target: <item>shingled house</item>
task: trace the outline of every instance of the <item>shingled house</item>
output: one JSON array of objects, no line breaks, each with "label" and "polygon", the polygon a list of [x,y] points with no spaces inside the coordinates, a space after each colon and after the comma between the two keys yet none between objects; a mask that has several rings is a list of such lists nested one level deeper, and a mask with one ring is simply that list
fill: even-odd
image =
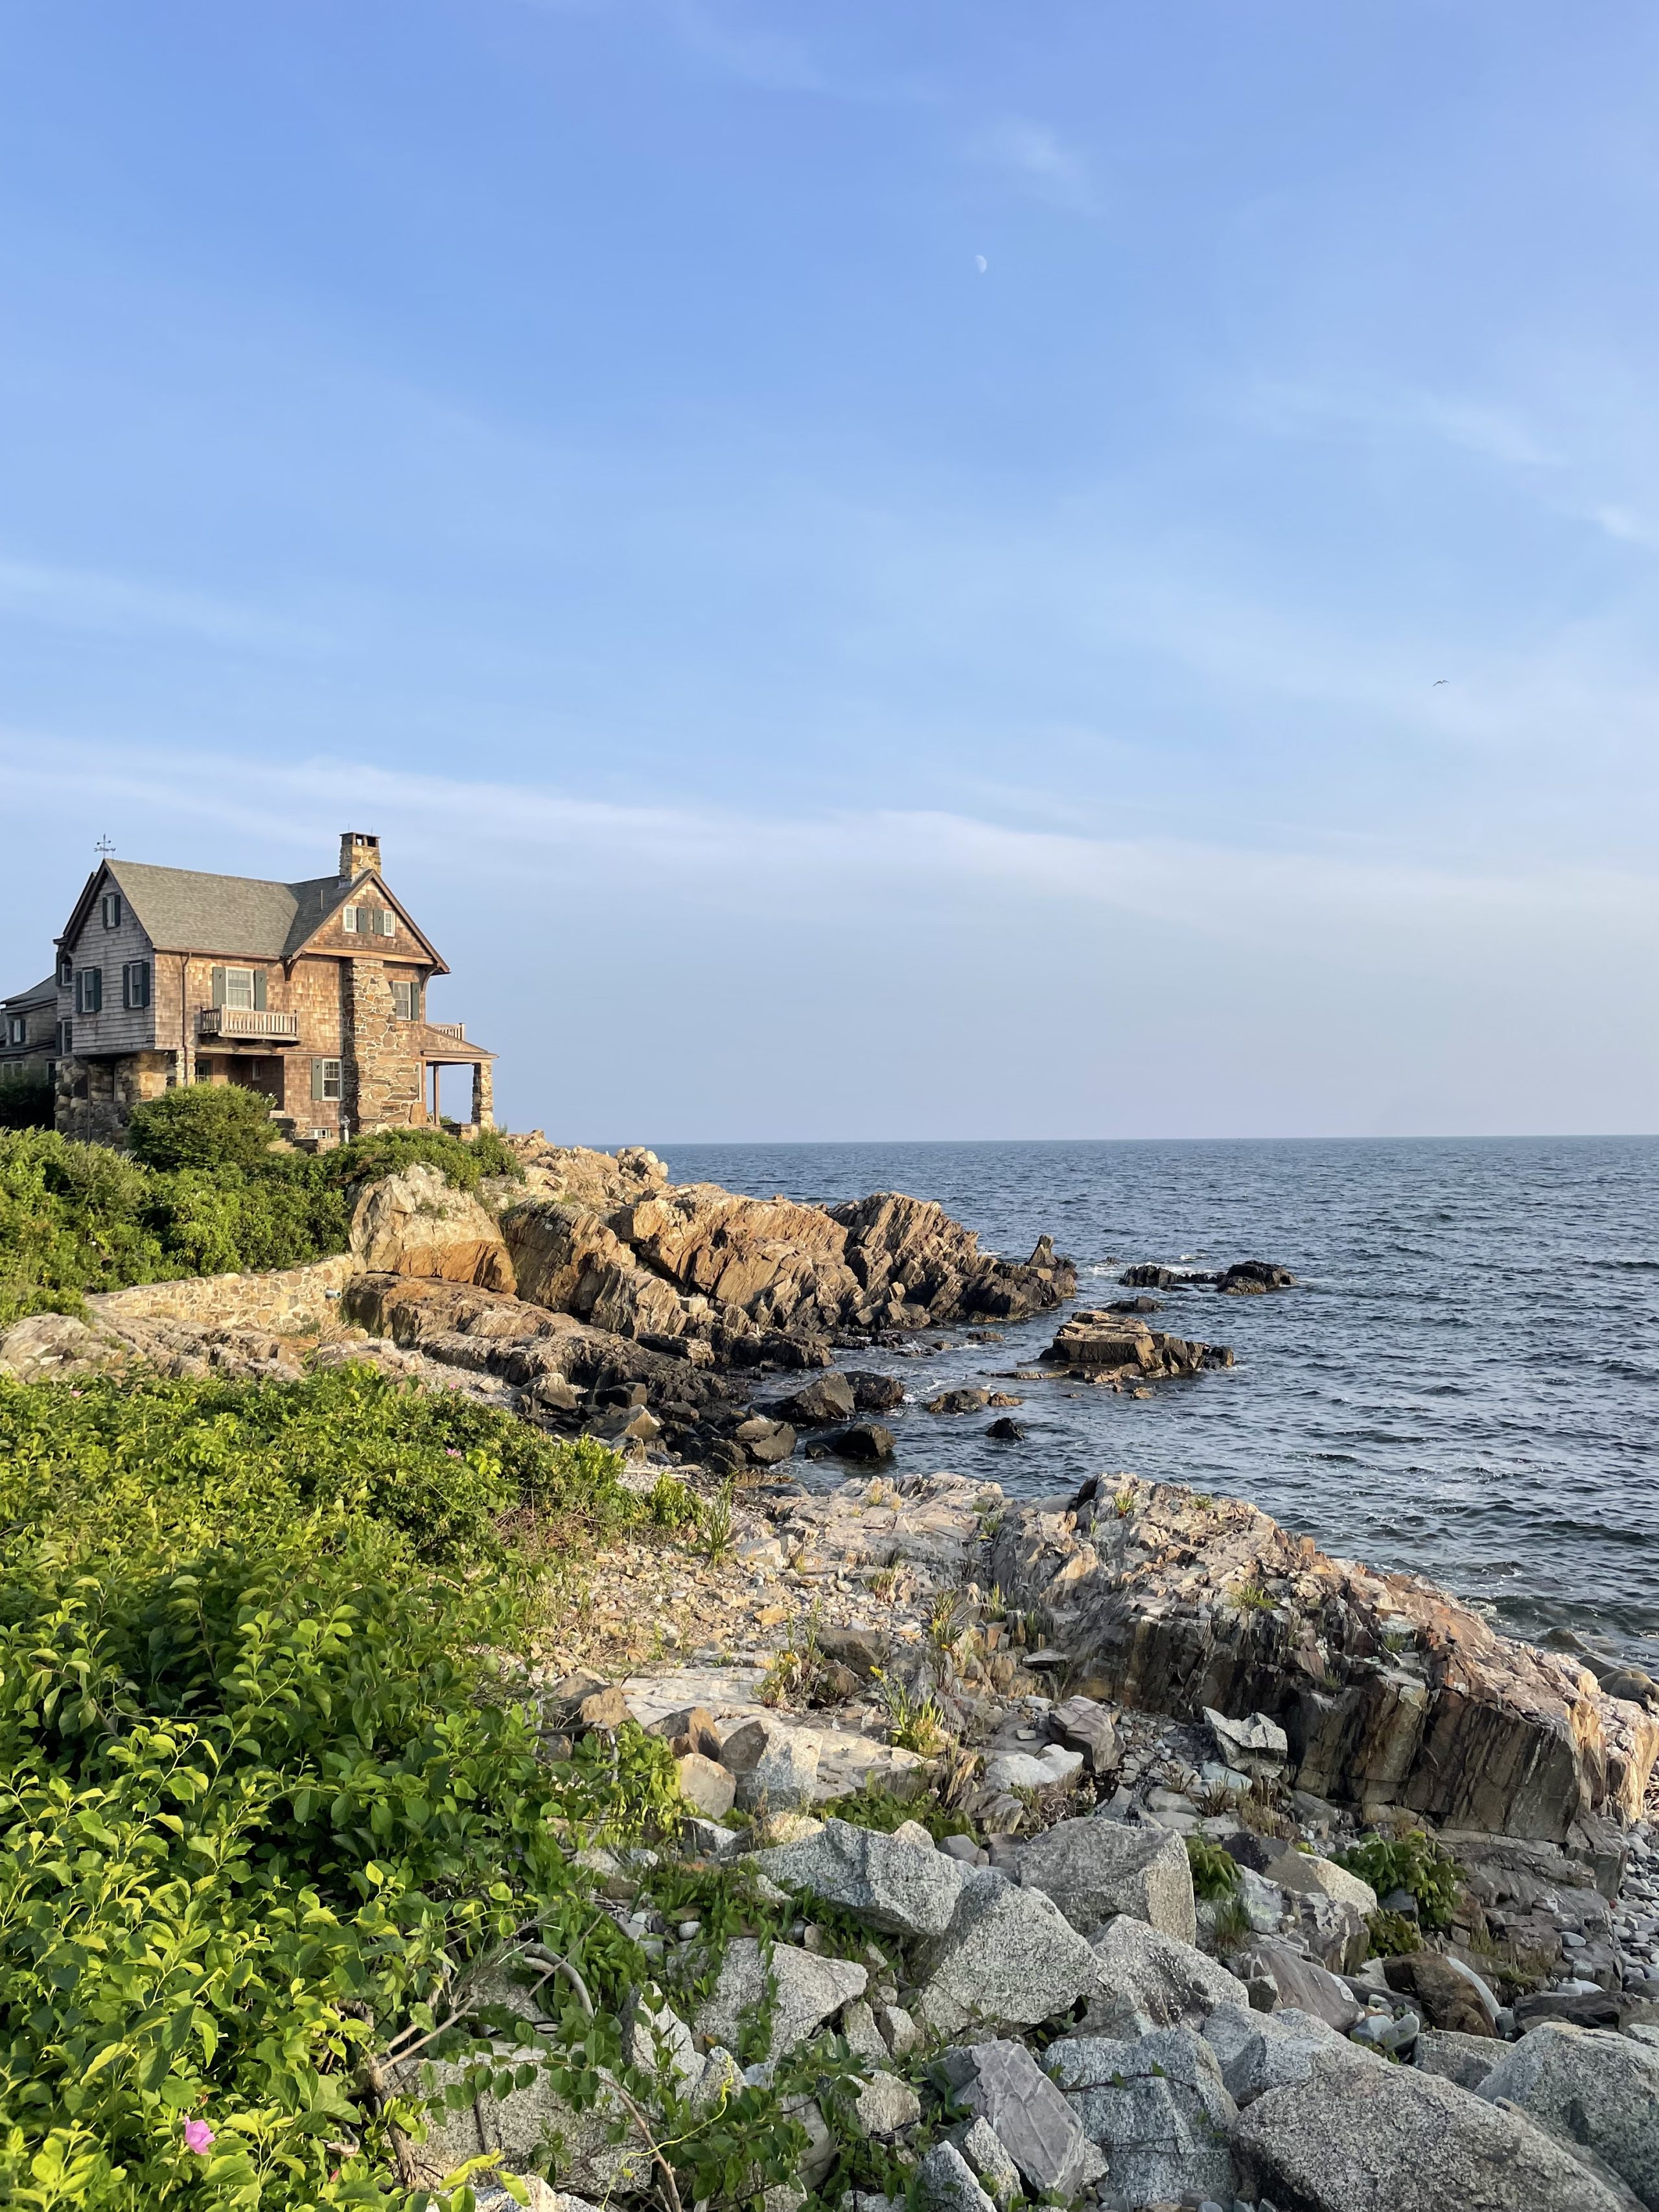
[{"label": "shingled house", "polygon": [[106,859],[88,880],[58,944],[58,964],[51,983],[0,1003],[8,1042],[0,1047],[0,1079],[50,1057],[55,1073],[57,1127],[67,1135],[106,1141],[119,1134],[132,1105],[178,1083],[235,1083],[264,1093],[288,1132],[301,1140],[326,1144],[363,1131],[434,1121],[440,1068],[464,1065],[472,1068],[471,1124],[492,1125],[492,1054],[466,1040],[463,1026],[426,1020],[426,985],[448,967],[382,878],[378,838],[350,831],[342,836],[337,873],[296,883],[270,882]]}]

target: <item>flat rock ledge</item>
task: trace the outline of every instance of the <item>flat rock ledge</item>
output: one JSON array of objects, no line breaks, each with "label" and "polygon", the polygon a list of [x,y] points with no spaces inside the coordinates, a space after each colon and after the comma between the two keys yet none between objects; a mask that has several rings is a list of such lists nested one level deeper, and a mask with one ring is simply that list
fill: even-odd
[{"label": "flat rock ledge", "polygon": [[1292,1778],[1310,1794],[1378,1809],[1395,1805],[1443,1826],[1562,1844],[1595,1819],[1638,1820],[1659,1752],[1659,1720],[1642,1706],[1609,1696],[1575,1661],[1500,1637],[1482,1617],[1428,1583],[1327,1556],[1252,1505],[1127,1478],[1099,1478],[1065,1504],[1009,1507],[994,1533],[988,1575],[1013,1607],[1040,1609],[1081,1691],[1176,1717],[1268,1716],[1285,1730]]}]

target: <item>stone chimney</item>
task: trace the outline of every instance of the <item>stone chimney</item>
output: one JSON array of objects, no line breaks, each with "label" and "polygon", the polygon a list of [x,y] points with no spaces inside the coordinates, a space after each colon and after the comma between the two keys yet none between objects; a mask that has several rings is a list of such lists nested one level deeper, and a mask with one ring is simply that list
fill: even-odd
[{"label": "stone chimney", "polygon": [[342,834],[340,843],[339,880],[349,883],[370,870],[378,871],[380,865],[380,841],[376,835],[349,831]]}]

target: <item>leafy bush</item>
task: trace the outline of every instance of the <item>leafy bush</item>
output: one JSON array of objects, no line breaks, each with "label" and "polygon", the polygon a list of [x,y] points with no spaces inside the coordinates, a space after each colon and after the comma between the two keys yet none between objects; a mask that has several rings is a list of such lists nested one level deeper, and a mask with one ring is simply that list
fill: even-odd
[{"label": "leafy bush", "polygon": [[[615,1455],[574,1452],[464,1400],[400,1391],[369,1369],[342,1369],[292,1385],[94,1382],[82,1391],[0,1383],[0,2202],[131,2212],[173,2204],[295,2212],[310,2206],[400,2206],[385,2128],[353,2095],[358,2060],[397,2023],[438,2001],[460,1965],[540,1913],[595,1950],[586,1965],[617,2004],[639,1954],[579,1897],[556,1836],[567,1827],[636,1838],[674,1799],[667,1747],[630,1727],[551,1766],[539,1756],[539,1716],[517,1702],[503,1661],[524,1621],[528,1591],[500,1534],[501,1508],[518,1500],[559,1519],[567,1539],[623,1525],[641,1510],[617,1482]],[[189,2148],[185,2121],[203,2121],[213,2141]]]},{"label": "leafy bush", "polygon": [[0,1079],[0,1129],[48,1128],[52,1125],[54,1111],[54,1087],[50,1075],[43,1069]]},{"label": "leafy bush", "polygon": [[343,1251],[349,1243],[352,1187],[420,1160],[435,1166],[460,1188],[476,1189],[484,1173],[523,1174],[512,1152],[490,1131],[470,1144],[430,1129],[376,1133],[319,1155],[270,1149],[271,1126],[257,1096],[229,1085],[177,1088],[134,1110],[131,1152],[72,1141],[50,1130],[0,1131],[0,1327],[28,1312],[78,1310],[83,1294],[191,1275],[291,1267]]},{"label": "leafy bush", "polygon": [[1206,1901],[1219,1902],[1236,1894],[1239,1888],[1238,1867],[1231,1854],[1222,1846],[1201,1836],[1189,1835],[1185,1841],[1195,1897]]},{"label": "leafy bush", "polygon": [[1392,1838],[1369,1834],[1337,1856],[1337,1862],[1370,1884],[1381,1899],[1398,1889],[1408,1892],[1417,1902],[1420,1924],[1434,1929],[1449,1926],[1460,1890],[1462,1871],[1450,1854],[1421,1831],[1409,1830]]},{"label": "leafy bush", "polygon": [[164,1171],[181,1169],[254,1168],[264,1160],[277,1133],[271,1121],[270,1103],[263,1094],[234,1084],[198,1083],[170,1089],[132,1109],[127,1128],[127,1148],[142,1164]]}]

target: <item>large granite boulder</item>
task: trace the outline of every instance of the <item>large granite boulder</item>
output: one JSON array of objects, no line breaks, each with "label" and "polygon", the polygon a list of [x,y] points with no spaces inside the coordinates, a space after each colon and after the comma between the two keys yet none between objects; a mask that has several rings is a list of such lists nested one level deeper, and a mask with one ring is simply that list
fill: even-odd
[{"label": "large granite boulder", "polygon": [[1033,2198],[1073,2199],[1105,2172],[1105,2162],[1094,2149],[1071,2106],[1024,2044],[1005,2039],[953,2048],[944,2054],[940,2063],[957,2101],[988,2124],[1012,2160]]},{"label": "large granite boulder", "polygon": [[557,1311],[570,1313],[613,1334],[631,1337],[653,1335],[671,1339],[708,1332],[715,1317],[707,1300],[686,1301],[672,1283],[638,1264],[634,1254],[597,1213],[562,1201],[531,1199],[505,1209],[501,1218],[501,1231],[514,1265],[520,1297]]},{"label": "large granite boulder", "polygon": [[[771,2005],[767,2055],[781,2058],[851,2002],[862,1996],[869,1978],[866,1967],[781,1942],[773,1947],[769,1961]],[[769,1963],[755,1937],[738,1937],[727,1944],[714,1990],[704,2001],[693,2023],[696,2034],[726,2048],[737,2049],[744,2031],[764,2019],[769,1988]]]},{"label": "large granite boulder", "polygon": [[1308,2080],[1261,2094],[1238,2118],[1233,2147],[1249,2188],[1303,2212],[1624,2212],[1623,2201],[1553,2138],[1517,2112],[1499,2109],[1440,2077],[1376,2059],[1358,2063],[1318,2061]]},{"label": "large granite boulder", "polygon": [[350,1226],[350,1249],[364,1269],[468,1285],[509,1295],[516,1290],[513,1263],[495,1222],[476,1198],[450,1184],[438,1169],[417,1163],[368,1185],[356,1200]]},{"label": "large granite boulder", "polygon": [[1345,2041],[1322,2018],[1290,2008],[1265,2014],[1237,2004],[1215,2006],[1203,2023],[1202,2038],[1216,2055],[1225,2088],[1242,2109],[1267,2091],[1307,2081],[1319,2058],[1352,2054],[1357,2062],[1366,2063],[1366,2054]]},{"label": "large granite boulder", "polygon": [[995,1534],[988,1574],[1011,1603],[1048,1615],[1053,1642],[1073,1659],[1085,1690],[1138,1707],[1197,1721],[1207,1707],[1226,1716],[1267,1715],[1286,1730],[1295,1780],[1319,1797],[1401,1807],[1443,1825],[1562,1842],[1592,1814],[1636,1819],[1659,1748],[1659,1721],[1636,1705],[1608,1698],[1575,1660],[1504,1639],[1480,1616],[1426,1583],[1329,1558],[1243,1502],[1202,1498],[1180,1487],[1122,1479],[1091,1480],[1062,1512],[1034,1504],[1006,1511]]},{"label": "large granite boulder", "polygon": [[1153,1330],[1139,1318],[1106,1309],[1073,1311],[1063,1322],[1053,1343],[1040,1355],[1045,1363],[1079,1374],[1127,1374],[1137,1378],[1155,1379],[1194,1375],[1207,1367],[1225,1367],[1234,1364],[1231,1350]]},{"label": "large granite boulder", "polygon": [[641,1147],[622,1147],[615,1155],[581,1146],[559,1146],[549,1143],[540,1130],[524,1135],[507,1135],[504,1139],[523,1164],[523,1182],[506,1182],[490,1193],[509,1202],[525,1193],[559,1200],[604,1215],[667,1187],[667,1168],[655,1154]]},{"label": "large granite boulder", "polygon": [[1022,1885],[1041,1890],[1054,1899],[1071,1925],[1088,1936],[1120,1914],[1127,1914],[1188,1945],[1197,1943],[1197,1920],[1189,1863],[1183,1839],[1173,1832],[1093,1818],[1064,1820],[1031,1838],[1018,1851],[1018,1877]]},{"label": "large granite boulder", "polygon": [[774,1882],[799,1887],[852,1913],[872,1929],[902,1936],[935,1937],[945,1933],[971,1869],[939,1851],[919,1850],[913,1843],[833,1818],[811,1838],[758,1852],[753,1862]]},{"label": "large granite boulder", "polygon": [[1098,1966],[1091,1947],[1070,1927],[1054,1902],[1039,1892],[1019,1888],[993,1870],[969,1870],[946,1929],[918,1946],[914,1966],[920,1989],[911,2009],[919,2023],[951,2034],[973,2025],[1031,2027],[1069,2010],[1095,1983]]},{"label": "large granite boulder", "polygon": [[1238,2116],[1214,2052],[1188,2030],[1173,2027],[1128,2040],[1090,2038],[1063,2040],[1048,2053],[1053,2076],[1087,2136],[1104,2152],[1109,2164],[1105,2186],[1116,2202],[1139,2206],[1201,2199],[1232,2201],[1236,2178],[1226,2137]]},{"label": "large granite boulder", "polygon": [[1478,2093],[1484,2100],[1511,2102],[1569,2149],[1589,2151],[1614,2172],[1650,2212],[1659,2212],[1659,2051],[1625,2036],[1547,2022],[1506,2049],[1482,2081]]},{"label": "large granite boulder", "polygon": [[1109,1923],[1092,1940],[1095,1973],[1088,2006],[1077,2035],[1125,2038],[1158,2027],[1200,2022],[1218,2005],[1249,2006],[1250,1992],[1240,1980],[1194,1946],[1166,1935],[1127,1913]]}]

